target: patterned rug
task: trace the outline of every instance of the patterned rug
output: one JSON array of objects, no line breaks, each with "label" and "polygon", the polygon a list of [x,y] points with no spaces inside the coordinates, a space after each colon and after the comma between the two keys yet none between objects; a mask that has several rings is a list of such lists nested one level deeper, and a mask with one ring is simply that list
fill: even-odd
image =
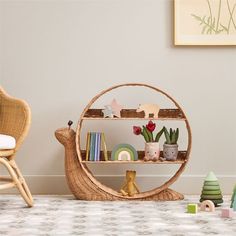
[{"label": "patterned rug", "polygon": [[[185,200],[176,202],[142,202],[138,201],[132,202],[91,202],[74,200],[72,196],[34,196],[35,206],[32,208],[26,208],[20,196],[0,195],[0,235],[21,236],[42,236],[61,235],[65,236],[69,235],[118,236],[146,235],[181,236],[218,235],[231,236],[236,235],[236,211],[233,218],[229,219],[224,219],[220,217],[220,206],[214,213],[204,212],[200,212],[196,215],[186,213],[186,205],[189,203],[198,203],[198,197],[189,197],[187,196]],[[229,198],[225,198],[224,208],[229,206]]]}]

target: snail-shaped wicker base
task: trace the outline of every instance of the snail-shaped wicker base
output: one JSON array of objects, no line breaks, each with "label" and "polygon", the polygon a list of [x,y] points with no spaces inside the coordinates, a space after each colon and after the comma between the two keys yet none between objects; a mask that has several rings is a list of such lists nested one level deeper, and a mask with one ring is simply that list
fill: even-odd
[{"label": "snail-shaped wicker base", "polygon": [[143,197],[141,193],[133,197],[125,197],[120,194],[113,194],[113,191],[109,193],[109,188],[105,191],[99,187],[96,183],[93,183],[86,173],[83,171],[82,165],[79,161],[76,150],[75,139],[75,133],[72,129],[64,128],[56,131],[55,134],[59,142],[65,146],[65,166],[66,176],[67,182],[71,191],[76,198],[82,200],[103,200],[101,201],[108,200],[106,201],[113,200],[154,200],[158,201],[158,200],[162,201],[171,200],[180,200],[185,197],[181,194],[176,192],[168,188],[158,193],[148,196]]}]

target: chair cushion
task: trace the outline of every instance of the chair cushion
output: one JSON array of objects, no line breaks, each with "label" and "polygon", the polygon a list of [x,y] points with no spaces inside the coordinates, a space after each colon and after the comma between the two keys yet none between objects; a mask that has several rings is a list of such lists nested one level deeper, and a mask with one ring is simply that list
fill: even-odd
[{"label": "chair cushion", "polygon": [[16,145],[16,141],[14,137],[7,135],[0,134],[0,150],[9,149],[14,149]]}]

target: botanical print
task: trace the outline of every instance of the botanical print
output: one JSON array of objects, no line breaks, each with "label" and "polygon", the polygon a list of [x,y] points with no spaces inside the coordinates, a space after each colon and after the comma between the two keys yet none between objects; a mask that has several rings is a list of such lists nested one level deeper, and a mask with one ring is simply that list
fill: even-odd
[{"label": "botanical print", "polygon": [[236,45],[236,0],[175,0],[175,44],[178,45]]},{"label": "botanical print", "polygon": [[[209,13],[208,15],[204,15],[200,16],[201,15],[191,14],[193,18],[198,21],[202,29],[200,34],[216,34],[225,33],[230,34],[236,31],[236,17],[235,13],[236,1],[232,4],[230,4],[231,0],[224,0],[226,1],[219,0],[218,7],[218,9],[215,16],[213,11],[212,6],[212,5],[216,4],[216,0],[210,1],[211,0],[206,0],[206,7],[208,7]],[[225,17],[225,21],[223,23],[222,14],[221,16],[222,12],[226,10],[227,11],[226,16],[228,12],[228,17]],[[228,6],[224,8],[224,4]]]}]

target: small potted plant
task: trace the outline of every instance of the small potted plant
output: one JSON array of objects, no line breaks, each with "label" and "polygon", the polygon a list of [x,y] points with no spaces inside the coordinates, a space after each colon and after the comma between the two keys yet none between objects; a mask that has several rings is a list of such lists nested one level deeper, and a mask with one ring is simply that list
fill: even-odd
[{"label": "small potted plant", "polygon": [[179,129],[173,130],[171,127],[168,133],[168,131],[165,126],[164,129],[164,133],[166,140],[163,146],[163,156],[165,160],[171,160],[173,161],[177,159],[178,153],[178,146],[177,142],[179,137]]},{"label": "small potted plant", "polygon": [[151,121],[150,120],[146,126],[143,125],[142,128],[139,126],[133,126],[133,133],[136,135],[141,135],[144,137],[145,143],[145,155],[144,160],[147,161],[149,160],[156,161],[159,159],[160,153],[160,149],[159,140],[162,135],[164,131],[164,126],[156,135],[154,139],[154,136],[153,131],[155,130],[156,126],[156,124]]}]

